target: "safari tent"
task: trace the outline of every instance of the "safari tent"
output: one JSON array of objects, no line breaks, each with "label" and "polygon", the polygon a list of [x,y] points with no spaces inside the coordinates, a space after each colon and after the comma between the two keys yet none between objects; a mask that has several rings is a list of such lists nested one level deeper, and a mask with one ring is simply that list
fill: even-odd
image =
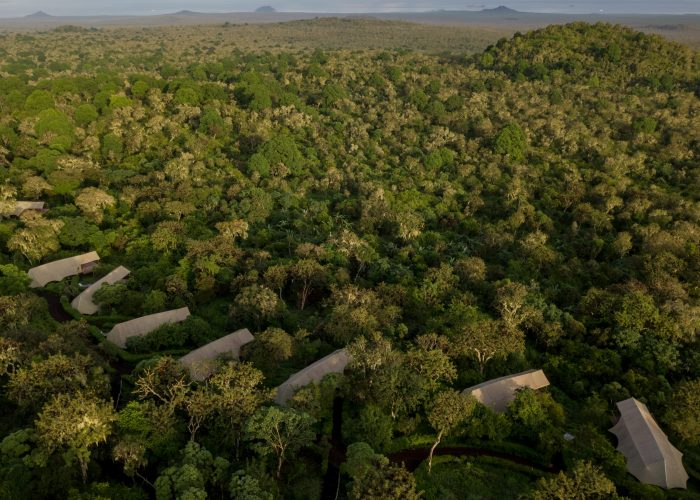
[{"label": "safari tent", "polygon": [[248,329],[242,329],[220,338],[195,350],[180,358],[180,363],[188,369],[193,380],[200,381],[205,380],[212,372],[215,365],[216,359],[222,355],[229,355],[237,359],[239,356],[241,347],[255,339]]},{"label": "safari tent", "polygon": [[28,271],[28,275],[32,280],[30,286],[32,288],[37,288],[42,287],[51,282],[60,281],[70,276],[89,273],[93,270],[100,258],[96,251],[64,259],[52,262],[33,268]]},{"label": "safari tent", "polygon": [[340,349],[324,357],[293,375],[277,388],[277,394],[275,398],[275,402],[281,405],[285,404],[299,387],[305,386],[312,382],[320,381],[326,375],[332,373],[342,373],[350,359],[349,355],[345,349]]},{"label": "safari tent", "polygon": [[115,325],[107,335],[107,340],[121,348],[125,348],[128,339],[135,336],[142,336],[166,324],[175,323],[183,321],[191,315],[188,307],[178,309],[154,314],[138,318]]},{"label": "safari tent", "polygon": [[91,285],[73,300],[71,304],[73,308],[86,315],[94,314],[100,309],[93,301],[93,296],[105,283],[109,284],[113,284],[120,281],[130,274],[129,270],[122,266],[119,266],[102,278]]},{"label": "safari tent", "polygon": [[627,458],[627,470],[642,483],[656,485],[666,489],[677,488],[686,488],[688,477],[682,462],[682,453],[671,444],[648,410],[647,406],[634,398],[630,398],[616,403],[620,413],[620,420],[609,430],[618,437],[618,450]]},{"label": "safari tent", "polygon": [[549,385],[549,381],[542,370],[533,369],[519,373],[490,380],[463,390],[463,393],[472,395],[480,402],[494,411],[501,413],[506,411],[508,406],[515,398],[517,390],[524,388],[539,389]]},{"label": "safari tent", "polygon": [[28,210],[43,211],[46,203],[39,201],[16,201],[15,208],[12,214],[13,216],[18,217],[24,212]]}]

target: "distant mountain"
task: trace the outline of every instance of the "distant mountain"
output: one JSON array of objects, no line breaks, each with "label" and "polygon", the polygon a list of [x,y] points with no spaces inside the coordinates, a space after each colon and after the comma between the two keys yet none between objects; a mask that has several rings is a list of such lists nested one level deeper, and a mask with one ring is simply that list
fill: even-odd
[{"label": "distant mountain", "polygon": [[54,17],[50,15],[45,12],[41,11],[38,11],[34,13],[26,16],[24,17],[27,19],[47,19],[52,18]]},{"label": "distant mountain", "polygon": [[276,9],[270,6],[262,6],[255,10],[256,13],[273,13],[277,12]]},{"label": "distant mountain", "polygon": [[193,11],[189,10],[182,10],[173,14],[173,15],[182,16],[193,16],[200,15],[200,13],[198,12]]},{"label": "distant mountain", "polygon": [[495,8],[489,9],[485,9],[481,10],[482,13],[489,14],[495,14],[499,15],[504,14],[516,14],[520,13],[519,11],[509,8],[505,6],[500,6]]}]

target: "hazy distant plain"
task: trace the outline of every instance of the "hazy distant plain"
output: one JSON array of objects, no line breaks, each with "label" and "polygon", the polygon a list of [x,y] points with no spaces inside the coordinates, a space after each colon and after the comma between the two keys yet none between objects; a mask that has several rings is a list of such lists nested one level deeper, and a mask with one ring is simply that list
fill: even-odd
[{"label": "hazy distant plain", "polygon": [[39,10],[58,16],[133,15],[153,15],[168,14],[183,10],[190,10],[202,12],[250,12],[262,5],[268,4],[283,12],[349,13],[422,12],[441,9],[454,10],[479,10],[503,5],[516,10],[529,12],[569,14],[612,13],[637,14],[700,14],[700,1],[696,0],[488,0],[444,0],[439,2],[418,0],[389,1],[347,0],[336,2],[329,2],[321,0],[282,0],[269,2],[254,0],[231,1],[217,0],[194,1],[190,0],[92,0],[63,0],[59,2],[52,0],[0,0],[0,17],[14,17],[23,16]]}]

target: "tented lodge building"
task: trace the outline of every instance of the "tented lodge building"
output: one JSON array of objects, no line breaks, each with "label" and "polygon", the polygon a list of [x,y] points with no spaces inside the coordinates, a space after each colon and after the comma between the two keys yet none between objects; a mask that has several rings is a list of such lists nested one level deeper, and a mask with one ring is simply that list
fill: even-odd
[{"label": "tented lodge building", "polygon": [[340,349],[324,357],[293,375],[286,381],[277,388],[277,393],[275,398],[275,402],[281,405],[285,404],[294,394],[297,389],[313,382],[318,382],[326,375],[332,373],[342,373],[350,360],[349,355],[345,349]]},{"label": "tented lodge building", "polygon": [[92,271],[99,261],[100,258],[96,251],[55,261],[32,268],[28,271],[28,275],[31,279],[30,288],[40,288],[51,282],[60,281],[68,277],[81,274],[86,274]]},{"label": "tented lodge building", "polygon": [[490,380],[463,390],[463,394],[472,394],[477,400],[497,413],[501,413],[506,411],[508,406],[514,399],[518,390],[524,388],[539,389],[550,385],[549,381],[542,370],[533,369],[519,373]]},{"label": "tented lodge building", "polygon": [[242,346],[254,340],[253,336],[248,329],[242,329],[220,338],[189,353],[180,359],[180,363],[188,369],[193,380],[202,381],[210,376],[216,364],[217,359],[224,354],[238,360]]},{"label": "tented lodge building", "polygon": [[99,308],[93,301],[93,296],[105,283],[110,284],[114,284],[124,279],[130,274],[129,270],[122,266],[119,266],[102,278],[91,285],[72,301],[71,306],[82,314],[89,315],[97,313]]},{"label": "tented lodge building", "polygon": [[688,477],[682,462],[682,453],[673,446],[650,413],[647,406],[634,398],[630,398],[616,403],[620,413],[620,420],[609,430],[618,437],[618,450],[627,458],[627,471],[643,483],[656,485],[666,489],[677,488],[686,488]]},{"label": "tented lodge building", "polygon": [[115,325],[107,335],[107,340],[121,348],[125,348],[129,338],[137,336],[143,336],[164,325],[183,321],[191,315],[188,307],[178,309],[154,314],[134,319]]},{"label": "tented lodge building", "polygon": [[30,210],[42,212],[45,208],[45,203],[40,201],[17,201],[15,204],[15,208],[11,215],[17,217],[26,211]]}]

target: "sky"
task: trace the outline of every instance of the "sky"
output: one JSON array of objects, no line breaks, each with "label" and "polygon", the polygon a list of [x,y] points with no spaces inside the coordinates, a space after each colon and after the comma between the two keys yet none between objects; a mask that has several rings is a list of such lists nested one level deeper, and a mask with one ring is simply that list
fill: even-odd
[{"label": "sky", "polygon": [[185,9],[203,12],[250,12],[263,5],[270,5],[283,12],[355,13],[368,12],[411,12],[443,9],[450,10],[478,10],[504,5],[517,10],[533,12],[566,13],[600,13],[676,14],[691,13],[700,14],[700,0],[483,0],[435,0],[431,1],[419,0],[384,1],[356,0],[346,0],[335,2],[318,0],[127,0],[0,0],[0,17],[12,17],[23,16],[41,10],[53,15],[90,15],[159,14],[170,13]]}]

